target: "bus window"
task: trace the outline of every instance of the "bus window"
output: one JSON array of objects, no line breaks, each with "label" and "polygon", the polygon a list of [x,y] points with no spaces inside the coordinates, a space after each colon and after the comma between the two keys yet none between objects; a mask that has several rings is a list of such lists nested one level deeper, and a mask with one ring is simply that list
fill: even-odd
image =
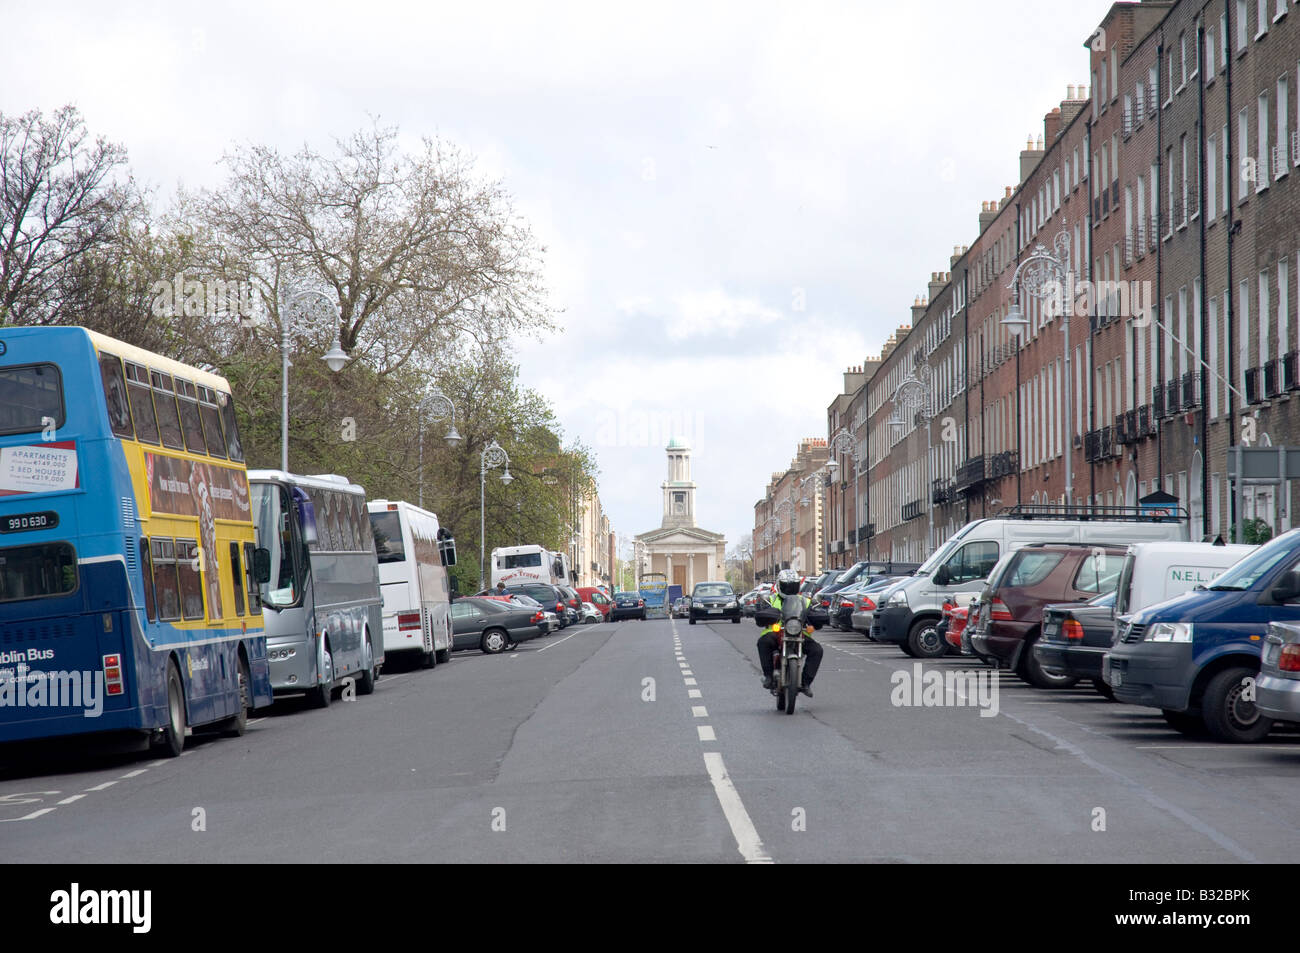
[{"label": "bus window", "polygon": [[206,454],[207,448],[204,440],[202,424],[200,419],[194,385],[190,382],[177,377],[175,380],[181,421],[186,447],[191,453]]},{"label": "bus window", "polygon": [[14,601],[69,594],[77,588],[78,581],[76,555],[69,543],[44,543],[0,549],[0,602]]},{"label": "bus window", "polygon": [[254,576],[255,553],[256,547],[254,543],[244,543],[244,576],[248,598],[248,610],[250,614],[256,614],[260,612],[259,587]]},{"label": "bus window", "polygon": [[60,373],[55,365],[46,363],[13,366],[0,368],[0,435],[42,432],[47,428],[50,420],[57,429],[65,424],[65,416]]},{"label": "bus window", "polygon": [[403,562],[406,558],[399,515],[397,511],[385,511],[370,514],[370,521],[375,543],[374,546],[379,563]]},{"label": "bus window", "polygon": [[199,391],[200,402],[199,406],[200,416],[209,453],[212,456],[225,459],[227,455],[224,437],[222,431],[219,413],[215,403],[215,395],[209,388],[200,386]]},{"label": "bus window", "polygon": [[184,449],[181,426],[174,393],[172,378],[168,375],[153,371],[151,375],[161,440],[164,447],[177,450]]},{"label": "bus window", "polygon": [[170,539],[153,538],[151,542],[155,594],[159,619],[163,621],[174,621],[181,619],[179,587],[175,562],[174,542]]},{"label": "bus window", "polygon": [[160,442],[157,421],[147,369],[139,364],[126,362],[127,387],[131,409],[134,417],[137,440],[154,444]]},{"label": "bus window", "polygon": [[201,575],[198,566],[200,556],[197,542],[193,540],[176,539],[176,564],[179,576],[182,613],[185,620],[204,619],[204,612]]},{"label": "bus window", "polygon": [[139,542],[140,559],[142,571],[146,614],[148,621],[153,622],[157,617],[156,613],[152,565],[150,557],[149,539],[142,537]]},{"label": "bus window", "polygon": [[230,460],[237,462],[244,462],[244,456],[237,426],[234,404],[229,395],[222,392],[216,392],[217,399],[224,428],[226,443]]},{"label": "bus window", "polygon": [[240,543],[231,541],[229,545],[230,558],[235,609],[238,616],[245,616],[245,611],[243,580],[243,573],[240,560]]},{"label": "bus window", "polygon": [[134,435],[128,398],[121,362],[117,356],[103,352],[99,357],[104,395],[112,433],[116,436],[132,440]]}]

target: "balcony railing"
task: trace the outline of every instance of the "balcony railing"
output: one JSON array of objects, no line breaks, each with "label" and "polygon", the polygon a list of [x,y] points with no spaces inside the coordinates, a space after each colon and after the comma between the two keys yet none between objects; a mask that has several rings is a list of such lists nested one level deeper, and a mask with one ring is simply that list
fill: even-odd
[{"label": "balcony railing", "polygon": [[935,504],[945,504],[951,502],[955,495],[952,479],[947,478],[941,478],[932,481],[932,502]]},{"label": "balcony railing", "polygon": [[1181,399],[1182,395],[1181,380],[1177,378],[1165,383],[1166,393],[1165,409],[1167,414],[1171,416],[1177,414],[1182,407]]},{"label": "balcony railing", "polygon": [[984,456],[969,458],[958,470],[954,482],[954,488],[959,491],[971,489],[982,484],[986,478],[986,466]]},{"label": "balcony railing", "polygon": [[989,470],[991,478],[997,478],[1014,474],[1018,471],[1018,451],[1008,450],[993,455],[989,458],[990,462]]},{"label": "balcony railing", "polygon": [[1143,405],[1137,409],[1137,432],[1139,437],[1144,438],[1154,433],[1155,431],[1153,426],[1154,418],[1151,405]]},{"label": "balcony railing", "polygon": [[924,514],[923,500],[916,500],[903,505],[901,509],[901,518],[903,523],[919,517]]},{"label": "balcony railing", "polygon": [[1161,384],[1155,384],[1152,389],[1152,422],[1154,423],[1165,416],[1165,389]]},{"label": "balcony railing", "polygon": [[1263,367],[1263,397],[1269,399],[1279,396],[1280,388],[1279,361],[1275,359],[1267,362]]},{"label": "balcony railing", "polygon": [[1099,456],[1100,459],[1105,459],[1115,455],[1115,435],[1112,427],[1108,426],[1102,429],[1100,437]]},{"label": "balcony railing", "polygon": [[1253,404],[1260,403],[1262,399],[1261,395],[1260,386],[1261,382],[1260,368],[1251,368],[1246,370],[1245,375],[1245,391],[1247,404]]},{"label": "balcony railing", "polygon": [[1189,371],[1182,376],[1182,406],[1184,410],[1188,410],[1199,407],[1201,405],[1199,372]]},{"label": "balcony railing", "polygon": [[1084,448],[1085,460],[1090,463],[1094,462],[1100,459],[1101,436],[1101,431],[1095,430],[1086,433],[1084,439]]},{"label": "balcony railing", "polygon": [[1282,374],[1283,381],[1282,385],[1284,389],[1288,391],[1300,389],[1300,376],[1298,376],[1298,355],[1296,351],[1291,351],[1284,355],[1281,360],[1283,369]]}]

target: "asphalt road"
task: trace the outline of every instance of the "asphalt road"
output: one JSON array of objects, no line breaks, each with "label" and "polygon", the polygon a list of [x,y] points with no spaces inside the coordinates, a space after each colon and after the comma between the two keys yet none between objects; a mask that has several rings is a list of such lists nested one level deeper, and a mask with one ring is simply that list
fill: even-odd
[{"label": "asphalt road", "polygon": [[[758,683],[753,622],[692,625],[676,620],[605,624],[565,630],[497,657],[462,651],[445,667],[384,674],[374,695],[315,711],[292,698],[261,714],[241,739],[191,737],[180,759],[63,750],[37,756],[0,750],[0,855],[8,862],[252,862],[275,861],[590,862],[1132,862],[1209,863],[1294,860],[1300,839],[1288,800],[1300,775],[1300,734],[1276,732],[1264,745],[1234,746],[1188,740],[1166,728],[1159,712],[1107,702],[1089,688],[1043,693],[1006,674],[997,679],[997,715],[981,712],[978,693],[943,695],[943,706],[899,705],[899,682],[917,671],[898,649],[824,629],[825,660],[812,699],[802,698],[794,716],[781,715]],[[923,671],[987,671],[955,658],[925,663]]]}]

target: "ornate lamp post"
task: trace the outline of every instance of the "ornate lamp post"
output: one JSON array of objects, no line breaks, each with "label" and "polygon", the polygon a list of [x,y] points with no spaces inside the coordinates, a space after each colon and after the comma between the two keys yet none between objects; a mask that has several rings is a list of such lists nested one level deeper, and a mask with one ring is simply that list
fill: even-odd
[{"label": "ornate lamp post", "polygon": [[[1069,432],[1072,415],[1072,383],[1069,323],[1071,307],[1065,306],[1065,285],[1070,272],[1070,240],[1066,231],[1062,230],[1053,237],[1053,252],[1041,243],[1036,244],[1031,254],[1022,260],[1016,269],[1008,286],[1013,290],[1013,302],[1001,324],[1017,337],[1023,336],[1030,324],[1020,309],[1020,294],[1022,289],[1029,297],[1041,301],[1054,301],[1059,307],[1064,350],[1064,404],[1065,432]],[[1073,505],[1072,441],[1067,440],[1064,455],[1065,496],[1067,508]]]},{"label": "ornate lamp post", "polygon": [[[322,291],[311,289],[284,296],[277,311],[281,334],[282,368],[281,470],[288,473],[288,442],[289,422],[288,379],[291,363],[289,355],[292,318],[292,311],[307,299],[314,298],[324,301],[329,306],[336,320],[341,320],[337,307],[337,302]],[[332,372],[338,373],[351,359],[341,348],[341,339],[336,331],[334,343],[322,358]]]},{"label": "ornate lamp post", "polygon": [[418,505],[423,509],[424,467],[424,421],[426,417],[435,423],[450,419],[450,426],[444,438],[449,446],[454,448],[462,441],[454,425],[455,406],[451,399],[445,396],[435,384],[432,391],[425,396],[421,402],[419,409],[419,472]]},{"label": "ornate lamp post", "polygon": [[932,484],[932,470],[931,421],[934,415],[932,403],[933,393],[931,370],[928,364],[919,364],[910,376],[900,383],[893,396],[894,410],[888,422],[895,436],[900,436],[906,423],[899,415],[899,409],[903,408],[917,415],[924,421],[927,441],[926,491],[928,520],[927,555],[934,550],[933,498],[930,488]]},{"label": "ornate lamp post", "polygon": [[480,591],[485,587],[485,495],[486,475],[489,469],[505,467],[500,480],[507,487],[513,478],[509,471],[509,458],[506,452],[494,439],[481,453],[480,533]]},{"label": "ornate lamp post", "polygon": [[854,509],[855,531],[854,555],[856,560],[859,555],[861,521],[860,506],[858,454],[857,443],[853,435],[847,429],[841,428],[828,441],[828,459],[826,468],[833,481],[840,464],[835,458],[838,453],[847,453],[854,464],[855,475],[854,484]]}]

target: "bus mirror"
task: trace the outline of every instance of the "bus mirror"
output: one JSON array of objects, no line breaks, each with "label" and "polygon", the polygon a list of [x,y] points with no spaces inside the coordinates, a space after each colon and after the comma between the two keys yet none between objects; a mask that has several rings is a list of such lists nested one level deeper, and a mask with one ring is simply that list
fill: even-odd
[{"label": "bus mirror", "polygon": [[449,536],[438,540],[438,546],[441,559],[444,567],[452,567],[456,565],[457,559],[455,541],[453,537]]},{"label": "bus mirror", "polygon": [[318,542],[318,532],[316,516],[313,503],[305,494],[295,488],[295,495],[297,502],[303,541],[309,546],[315,546]]},{"label": "bus mirror", "polygon": [[271,572],[271,558],[269,550],[265,548],[256,548],[253,555],[253,571],[255,583],[264,584],[270,582]]}]

